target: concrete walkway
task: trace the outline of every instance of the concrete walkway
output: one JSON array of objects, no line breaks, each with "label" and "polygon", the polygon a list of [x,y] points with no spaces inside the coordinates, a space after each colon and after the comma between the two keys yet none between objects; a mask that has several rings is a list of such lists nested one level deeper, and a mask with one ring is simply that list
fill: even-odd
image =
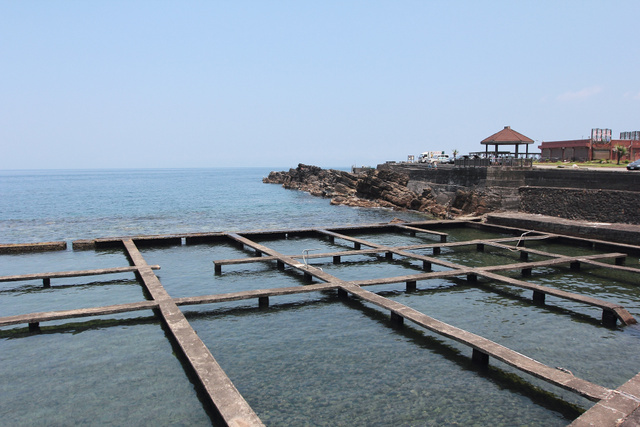
[{"label": "concrete walkway", "polygon": [[627,171],[626,167],[622,166],[616,167],[606,167],[586,166],[579,163],[573,163],[570,162],[562,167],[555,165],[549,165],[537,164],[532,167],[535,169],[560,169],[558,170],[567,169],[576,169],[572,167],[575,164],[578,166],[577,169],[593,171],[600,171],[629,172],[633,171]]},{"label": "concrete walkway", "polygon": [[[519,212],[501,212],[488,214],[485,221],[489,224],[495,224],[505,226],[565,235],[575,236],[590,239],[595,239],[632,245],[638,245],[640,242],[640,225],[630,224],[595,222],[581,221],[535,214],[530,214]],[[634,205],[633,209],[638,209]]]}]

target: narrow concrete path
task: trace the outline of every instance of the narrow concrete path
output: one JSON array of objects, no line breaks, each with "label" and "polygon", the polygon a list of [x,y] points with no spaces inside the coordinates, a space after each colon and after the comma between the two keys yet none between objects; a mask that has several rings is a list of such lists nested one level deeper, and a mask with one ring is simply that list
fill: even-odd
[{"label": "narrow concrete path", "polygon": [[223,420],[230,426],[263,426],[262,422],[242,396],[193,329],[188,321],[170,296],[166,291],[131,239],[124,239],[123,243],[130,258],[136,267],[143,284],[158,306],[161,315],[204,388],[211,402],[219,412]]}]

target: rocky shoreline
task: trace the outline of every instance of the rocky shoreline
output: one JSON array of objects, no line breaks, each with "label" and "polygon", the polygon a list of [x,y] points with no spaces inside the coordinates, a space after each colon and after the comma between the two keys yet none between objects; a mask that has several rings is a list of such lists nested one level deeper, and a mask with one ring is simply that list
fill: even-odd
[{"label": "rocky shoreline", "polygon": [[459,190],[451,203],[439,204],[431,187],[422,188],[420,194],[408,189],[409,175],[399,172],[388,170],[369,169],[356,174],[332,169],[325,169],[315,166],[299,164],[297,168],[279,172],[273,171],[263,181],[264,183],[281,184],[284,188],[305,191],[315,196],[329,198],[331,204],[361,207],[382,207],[397,210],[409,210],[427,213],[439,218],[447,219],[469,214],[476,215],[485,214],[488,210],[477,193]]}]

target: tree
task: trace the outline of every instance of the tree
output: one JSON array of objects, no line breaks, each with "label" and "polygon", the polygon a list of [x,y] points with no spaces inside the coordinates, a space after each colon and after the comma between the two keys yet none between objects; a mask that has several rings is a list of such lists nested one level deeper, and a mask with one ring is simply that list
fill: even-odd
[{"label": "tree", "polygon": [[614,150],[617,156],[617,163],[619,166],[620,162],[620,159],[628,153],[627,148],[621,145],[616,145],[614,148]]},{"label": "tree", "polygon": [[458,153],[459,153],[457,149],[454,149],[452,152],[454,159],[456,158]]}]

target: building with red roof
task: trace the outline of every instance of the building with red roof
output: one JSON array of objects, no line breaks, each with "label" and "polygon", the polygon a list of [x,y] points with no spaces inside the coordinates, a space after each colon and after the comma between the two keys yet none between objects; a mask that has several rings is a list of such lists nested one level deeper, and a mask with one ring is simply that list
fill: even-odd
[{"label": "building with red roof", "polygon": [[612,139],[609,137],[600,137],[602,129],[593,129],[591,137],[587,139],[566,140],[556,141],[543,141],[538,148],[541,150],[541,157],[543,160],[562,161],[581,161],[604,160],[612,160],[617,161],[617,146],[622,146],[626,148],[627,154],[620,159],[623,160],[635,160],[640,158],[640,132],[621,132],[621,139]]}]

